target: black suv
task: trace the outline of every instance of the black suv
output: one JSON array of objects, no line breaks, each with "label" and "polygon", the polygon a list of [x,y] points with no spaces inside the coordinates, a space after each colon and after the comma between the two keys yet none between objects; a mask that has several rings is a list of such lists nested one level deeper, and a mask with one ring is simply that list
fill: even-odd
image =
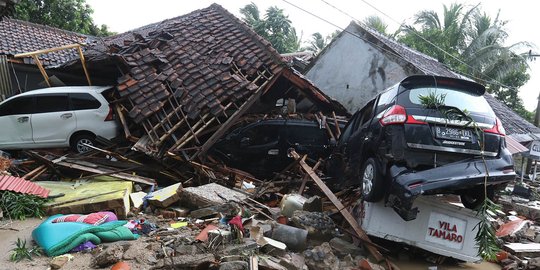
[{"label": "black suv", "polygon": [[254,122],[238,128],[234,130],[219,141],[212,148],[209,154],[222,160],[226,165],[243,170],[250,173],[259,178],[268,178],[272,177],[274,172],[280,172],[295,160],[288,156],[287,151],[291,147],[301,154],[308,154],[308,157],[315,159],[328,157],[332,152],[331,147],[332,143],[326,129],[315,120],[285,119],[268,119]]},{"label": "black suv", "polygon": [[328,168],[329,173],[339,180],[341,184],[351,183],[362,184],[363,196],[366,201],[380,201],[384,196],[387,205],[392,206],[404,220],[416,219],[417,209],[412,207],[414,199],[421,194],[460,194],[464,205],[469,208],[475,208],[483,199],[485,194],[483,184],[487,182],[488,196],[492,196],[495,189],[515,179],[512,157],[506,147],[504,130],[500,122],[483,96],[485,89],[482,85],[469,81],[453,78],[422,75],[414,75],[406,78],[396,85],[379,94],[352,117],[338,141],[337,152],[331,156]]}]

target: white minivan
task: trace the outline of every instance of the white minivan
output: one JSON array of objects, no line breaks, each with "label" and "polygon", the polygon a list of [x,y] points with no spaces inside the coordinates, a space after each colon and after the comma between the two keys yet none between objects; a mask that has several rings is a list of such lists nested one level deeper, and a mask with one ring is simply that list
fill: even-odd
[{"label": "white minivan", "polygon": [[118,135],[119,126],[114,117],[112,109],[102,93],[112,87],[94,86],[66,86],[40,89],[27,92],[14,96],[0,103],[0,150],[69,147],[80,154],[89,150],[84,144],[95,145],[96,136],[100,136],[110,140]]}]

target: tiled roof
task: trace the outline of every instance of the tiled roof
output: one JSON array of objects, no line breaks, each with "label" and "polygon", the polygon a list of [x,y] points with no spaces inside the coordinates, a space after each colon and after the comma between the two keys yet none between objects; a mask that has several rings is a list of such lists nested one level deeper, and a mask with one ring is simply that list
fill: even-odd
[{"label": "tiled roof", "polygon": [[443,64],[439,62],[434,58],[415,50],[384,35],[374,30],[367,27],[362,26],[355,22],[351,22],[351,24],[368,33],[380,41],[403,59],[408,62],[427,75],[434,75],[450,77],[461,77],[455,73],[450,70]]},{"label": "tiled roof", "polygon": [[[528,121],[524,119],[506,105],[489,94],[483,95],[501,121],[505,129],[507,134],[511,135],[520,142],[533,140],[534,139],[538,139],[540,136],[540,129]],[[525,136],[531,138],[520,137],[519,134],[527,134],[532,135],[535,137]]]},{"label": "tiled roof", "polygon": [[252,82],[264,69],[275,75],[285,65],[280,56],[269,43],[256,34],[245,24],[216,3],[207,8],[195,11],[188,14],[108,38],[105,42],[110,44],[128,67],[129,72],[118,80],[118,91],[122,97],[128,97],[134,105],[129,112],[129,116],[139,123],[162,108],[170,95],[175,95],[180,101],[188,117],[192,119],[203,113],[209,112],[214,115],[222,113],[227,104],[247,97],[259,87]]},{"label": "tiled roof", "polygon": [[288,53],[281,54],[282,59],[287,62],[292,62],[295,58],[302,59],[300,60],[308,62],[312,60],[314,56],[314,53],[309,51],[304,51],[300,52]]},{"label": "tiled roof", "polygon": [[[86,43],[89,36],[84,35],[51,27],[9,18],[5,18],[0,21],[0,54],[12,56],[16,54],[29,52],[77,43]],[[39,58],[44,66],[52,66],[61,64],[73,58],[79,57],[75,49],[69,49],[46,54],[42,54]],[[33,63],[30,57],[23,60],[27,63]]]},{"label": "tiled roof", "polygon": [[[423,73],[429,75],[434,75],[458,78],[472,80],[452,71],[447,67],[433,58],[406,46],[381,34],[376,31],[360,25],[353,21],[350,26],[356,27],[364,32],[369,34],[387,46],[381,50],[386,53],[395,53],[404,60],[410,63]],[[532,138],[540,136],[540,129],[529,122],[517,114],[513,110],[497,99],[489,94],[486,94],[485,97],[495,113],[498,116],[506,130],[506,133],[512,135],[517,138],[519,134],[536,134]],[[526,141],[525,137],[517,140],[520,141]],[[392,51],[387,51],[389,49]]]},{"label": "tiled roof", "polygon": [[45,198],[47,198],[50,191],[32,182],[26,180],[22,178],[6,175],[0,175],[0,191],[11,191],[19,193],[33,195]]}]

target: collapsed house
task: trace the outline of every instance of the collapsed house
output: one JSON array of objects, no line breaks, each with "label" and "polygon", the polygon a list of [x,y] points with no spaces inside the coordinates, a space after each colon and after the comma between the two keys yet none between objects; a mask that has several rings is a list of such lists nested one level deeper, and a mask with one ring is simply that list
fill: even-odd
[{"label": "collapsed house", "polygon": [[[298,111],[307,113],[320,111],[344,114],[345,110],[336,102],[320,92],[314,85],[287,66],[278,53],[263,39],[245,24],[217,4],[209,7],[189,14],[140,28],[105,40],[113,60],[118,62],[123,75],[118,80],[118,93],[121,100],[119,114],[126,114],[133,123],[144,128],[144,135],[135,143],[135,148],[155,156],[162,156],[166,154],[180,155],[188,161],[204,154],[243,114],[271,112],[279,99],[295,103]],[[123,123],[126,130],[130,129],[127,121]]]},{"label": "collapsed house", "polygon": [[[346,111],[341,105],[325,95],[299,73],[290,68],[280,55],[272,48],[270,43],[255,33],[251,28],[217,4],[188,14],[149,25],[124,33],[102,39],[84,36],[64,37],[56,43],[43,43],[49,47],[61,46],[73,39],[76,44],[86,42],[83,58],[73,57],[55,58],[59,53],[43,56],[43,62],[48,64],[47,72],[55,71],[84,75],[82,69],[87,67],[91,77],[106,82],[116,81],[117,85],[113,103],[128,139],[136,143],[134,148],[156,157],[172,156],[189,161],[204,154],[216,141],[245,114],[280,112],[275,103],[287,105],[295,112],[312,113],[322,112],[346,115]],[[18,40],[23,43],[33,37],[22,38],[13,34],[13,24],[38,26],[14,20],[8,19],[3,22],[2,35],[12,36],[8,40]],[[15,55],[23,50],[30,51],[44,49],[41,47],[20,46],[14,51],[0,51],[5,55]],[[16,60],[33,64],[35,59],[29,57]],[[38,36],[44,39],[52,36],[45,33]],[[54,31],[49,27],[44,27],[40,31]]]}]

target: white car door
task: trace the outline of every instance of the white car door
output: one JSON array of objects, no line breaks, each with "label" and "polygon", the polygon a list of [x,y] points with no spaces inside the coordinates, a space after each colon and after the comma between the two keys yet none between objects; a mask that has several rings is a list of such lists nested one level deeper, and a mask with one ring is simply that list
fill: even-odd
[{"label": "white car door", "polygon": [[32,116],[32,121],[33,139],[36,145],[43,146],[60,147],[69,145],[69,136],[76,130],[76,118],[74,112],[69,109],[68,95],[65,93],[56,93],[52,94],[48,94],[36,95],[35,98],[36,105],[34,114]]},{"label": "white car door", "polygon": [[0,105],[0,149],[8,149],[31,148],[33,144],[32,135],[32,131],[31,120],[33,107],[33,98],[30,96],[22,96],[24,97],[19,97],[6,101]]}]

